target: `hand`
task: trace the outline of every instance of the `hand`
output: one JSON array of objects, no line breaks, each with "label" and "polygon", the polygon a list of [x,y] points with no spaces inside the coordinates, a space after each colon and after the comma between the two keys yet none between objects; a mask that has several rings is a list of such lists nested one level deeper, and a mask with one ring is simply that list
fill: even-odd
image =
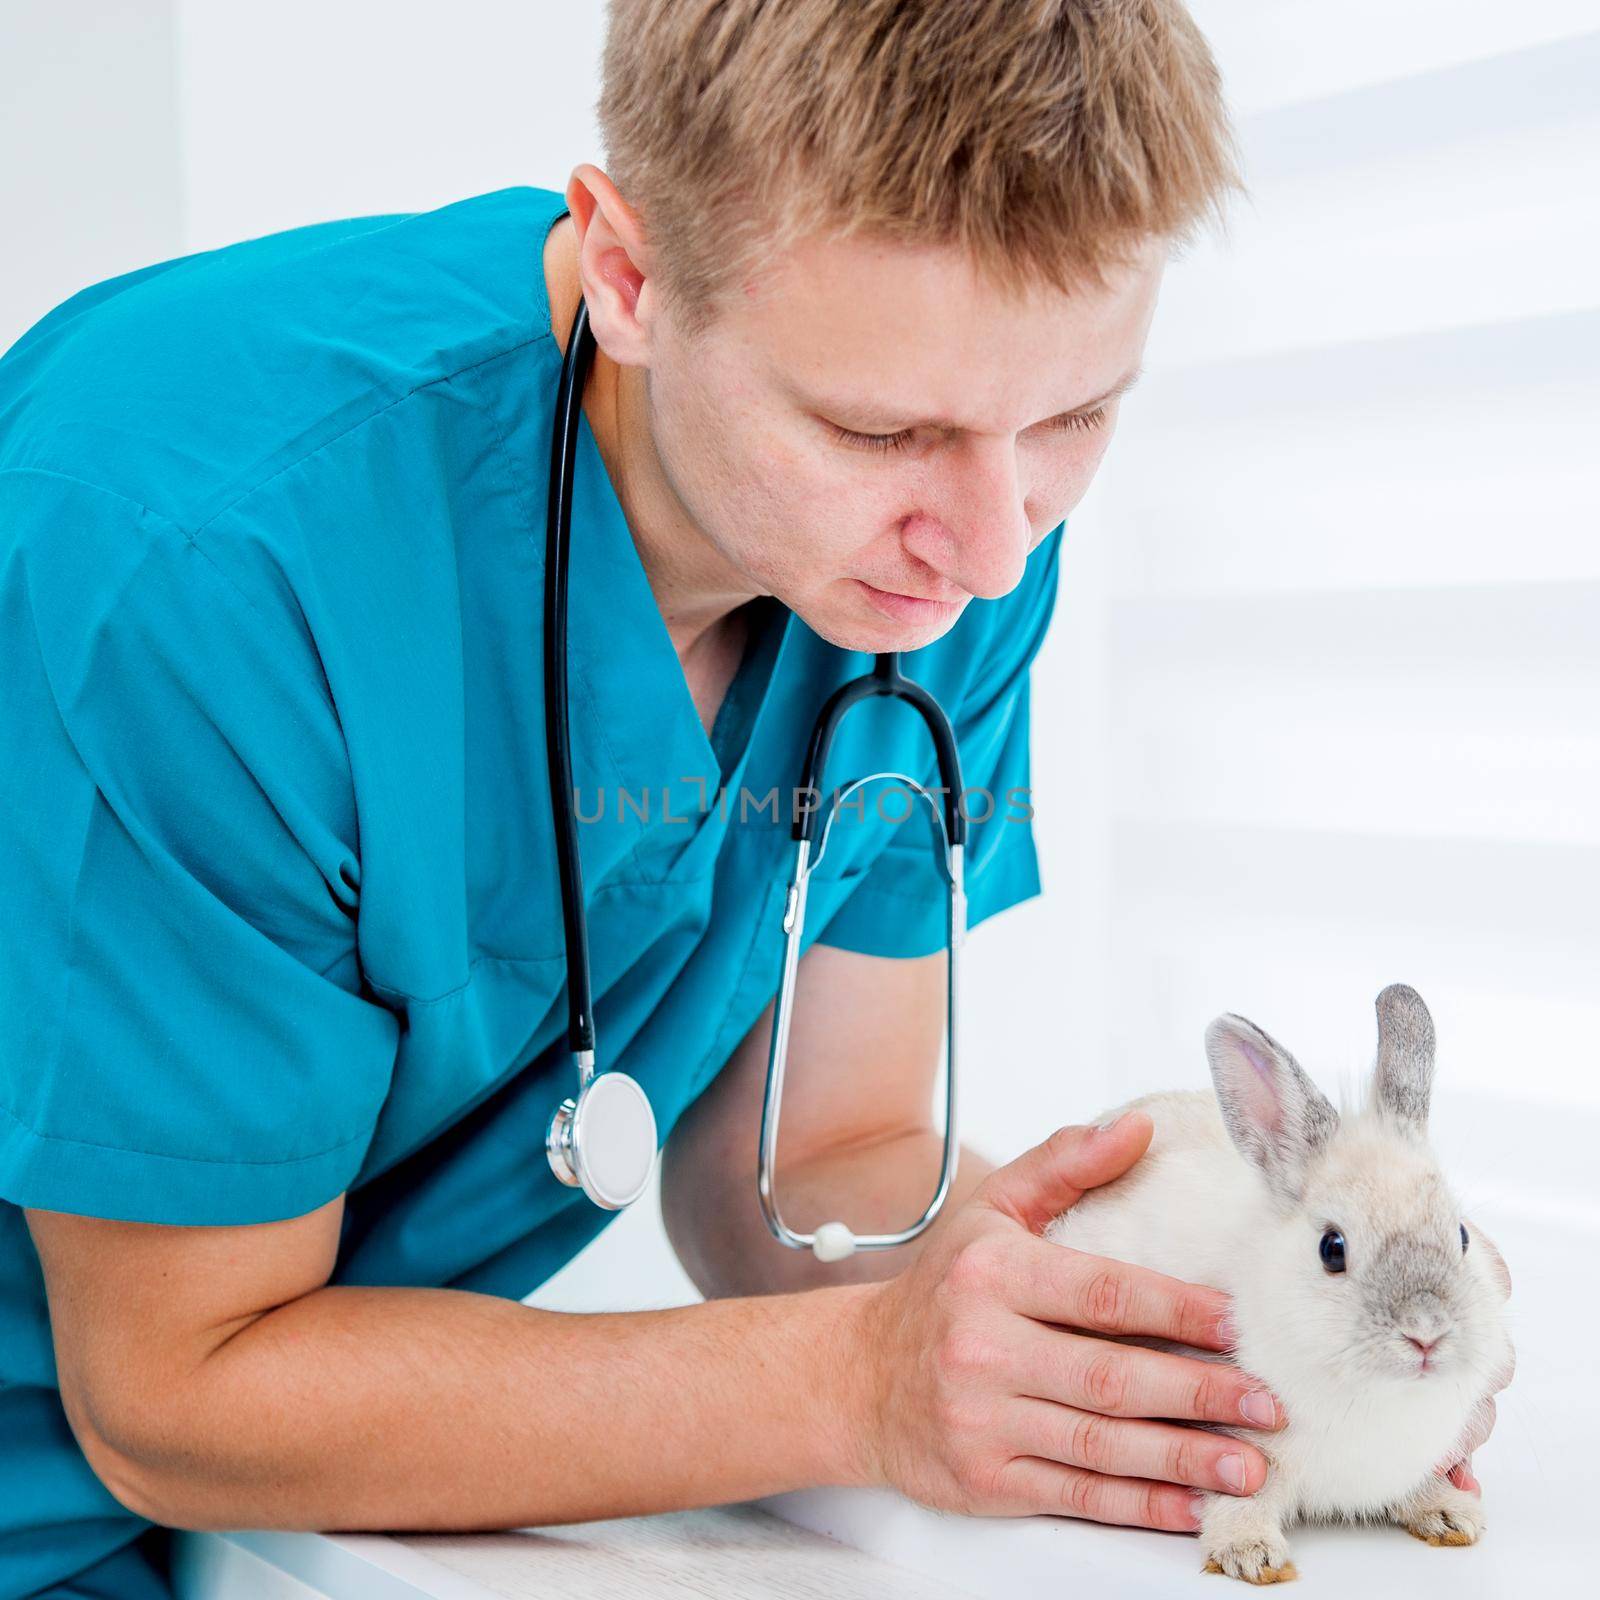
[{"label": "hand", "polygon": [[[1445,1476],[1459,1489],[1481,1497],[1481,1485],[1472,1472],[1472,1454],[1490,1437],[1496,1418],[1496,1408],[1493,1396],[1508,1385],[1514,1375],[1514,1357],[1497,1373],[1490,1392],[1478,1403],[1458,1450],[1434,1467],[1435,1474]],[[1478,1247],[1487,1251],[1504,1299],[1510,1299],[1511,1279],[1502,1254],[1483,1231],[1475,1226],[1471,1231],[1472,1240]]]},{"label": "hand", "polygon": [[[1185,1531],[1198,1528],[1193,1488],[1250,1495],[1264,1483],[1268,1463],[1260,1451],[1239,1439],[1179,1425],[1183,1419],[1276,1429],[1285,1421],[1277,1400],[1236,1366],[1107,1340],[1094,1334],[1152,1335],[1219,1352],[1232,1347],[1220,1324],[1231,1303],[1227,1294],[1128,1264],[1090,1255],[1039,1237],[1042,1227],[1093,1188],[1125,1172],[1147,1149],[1154,1126],[1142,1112],[1130,1112],[1107,1130],[1070,1126],[987,1177],[901,1274],[877,1284],[861,1306],[860,1349],[867,1351],[866,1476],[933,1508],[980,1515],[1066,1514],[1112,1523]],[[1261,1408],[1251,1415],[1240,1408],[1247,1395]]]}]

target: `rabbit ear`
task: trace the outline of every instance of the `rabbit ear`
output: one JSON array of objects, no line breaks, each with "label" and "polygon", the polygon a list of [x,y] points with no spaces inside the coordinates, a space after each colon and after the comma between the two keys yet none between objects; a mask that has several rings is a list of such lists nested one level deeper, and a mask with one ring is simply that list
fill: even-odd
[{"label": "rabbit ear", "polygon": [[1238,1150],[1261,1171],[1272,1191],[1288,1201],[1300,1198],[1309,1160],[1324,1147],[1339,1126],[1339,1115],[1287,1050],[1249,1020],[1229,1012],[1213,1020],[1205,1031],[1206,1050],[1225,1125]]},{"label": "rabbit ear", "polygon": [[1378,1047],[1373,1079],[1373,1098],[1384,1110],[1419,1133],[1425,1134],[1435,1060],[1435,1033],[1431,1017],[1419,994],[1407,985],[1396,983],[1385,988],[1377,997]]}]

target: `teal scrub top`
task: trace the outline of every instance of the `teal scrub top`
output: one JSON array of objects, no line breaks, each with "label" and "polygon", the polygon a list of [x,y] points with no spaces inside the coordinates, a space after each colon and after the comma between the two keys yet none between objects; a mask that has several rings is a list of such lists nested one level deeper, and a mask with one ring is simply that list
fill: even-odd
[{"label": "teal scrub top", "polygon": [[[438,1286],[525,1297],[614,1218],[553,1178],[543,1149],[549,1114],[576,1084],[565,1042],[564,944],[545,760],[540,632],[548,454],[559,362],[541,266],[545,235],[567,209],[559,192],[518,185],[424,212],[326,221],[159,263],[86,288],[45,315],[0,360],[0,826],[0,1594],[162,1592],[132,1541],[150,1527],[110,1497],[73,1442],[59,1400],[43,1283],[21,1206],[165,1224],[246,1224],[297,1216],[348,1193],[334,1283]],[[832,647],[770,599],[708,739],[586,421],[581,425],[570,584],[571,733],[600,1066],[630,1072],[649,1093],[663,1141],[777,990],[781,905],[792,856],[787,811],[820,702],[872,659]],[[948,634],[904,662],[951,716],[969,789],[969,924],[1039,891],[1029,807],[1028,670],[1055,600],[1060,526],[1003,599],[972,602]],[[875,786],[879,798],[842,812],[811,891],[806,940],[902,958],[943,948],[945,900],[920,802]],[[823,789],[884,768],[938,782],[931,743],[911,709],[879,700],[845,718]]]}]

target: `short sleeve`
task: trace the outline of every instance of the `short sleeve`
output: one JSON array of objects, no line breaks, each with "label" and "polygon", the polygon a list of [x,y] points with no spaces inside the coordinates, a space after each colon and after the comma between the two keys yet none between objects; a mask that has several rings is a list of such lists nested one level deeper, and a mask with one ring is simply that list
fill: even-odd
[{"label": "short sleeve", "polygon": [[302,1215],[346,1189],[359,1169],[393,1073],[400,1019],[361,990],[355,931],[360,876],[353,789],[342,733],[320,660],[286,583],[249,593],[185,532],[146,507],[70,478],[33,470],[0,473],[0,860],[6,914],[0,949],[0,1196],[17,1205],[164,1224],[234,1224]]},{"label": "short sleeve", "polygon": [[[1030,776],[1030,668],[1048,630],[1058,586],[1059,554],[1064,525],[1060,525],[1031,552],[1022,580],[1008,595],[985,606],[979,638],[960,647],[972,659],[956,705],[944,704],[956,735],[965,792],[963,808],[969,821],[965,868],[968,929],[1041,891],[1033,833]],[[930,954],[945,947],[947,890],[931,861],[927,833],[922,827],[900,826],[819,934],[818,942],[864,953],[905,958]],[[930,766],[927,782],[937,782]]]}]

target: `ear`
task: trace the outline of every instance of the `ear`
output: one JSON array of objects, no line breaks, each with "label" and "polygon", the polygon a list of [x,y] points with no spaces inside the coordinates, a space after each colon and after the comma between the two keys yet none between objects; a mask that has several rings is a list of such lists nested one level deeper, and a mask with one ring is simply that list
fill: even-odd
[{"label": "ear", "polygon": [[573,170],[565,195],[577,235],[579,282],[597,344],[619,365],[648,365],[649,320],[652,312],[651,257],[640,219],[600,168],[585,162]]},{"label": "ear", "polygon": [[1205,1046],[1224,1122],[1238,1150],[1260,1170],[1273,1192],[1287,1201],[1302,1195],[1307,1166],[1338,1129],[1339,1115],[1287,1050],[1263,1030],[1241,1016],[1229,1012],[1213,1020],[1206,1030]]},{"label": "ear", "polygon": [[1398,982],[1387,987],[1377,997],[1378,1046],[1373,1079],[1373,1101],[1390,1115],[1419,1134],[1425,1135],[1435,1061],[1435,1033],[1430,1013],[1416,990]]}]

